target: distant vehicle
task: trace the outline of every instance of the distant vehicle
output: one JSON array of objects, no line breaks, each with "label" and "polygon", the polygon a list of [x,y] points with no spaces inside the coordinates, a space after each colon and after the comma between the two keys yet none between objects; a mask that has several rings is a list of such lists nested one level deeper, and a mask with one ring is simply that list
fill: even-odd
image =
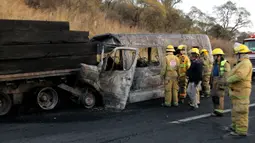
[{"label": "distant vehicle", "polygon": [[251,61],[253,66],[253,74],[255,71],[255,34],[251,34],[249,38],[243,40],[243,45],[244,43],[247,47],[248,45],[248,48],[252,51],[249,55]]}]

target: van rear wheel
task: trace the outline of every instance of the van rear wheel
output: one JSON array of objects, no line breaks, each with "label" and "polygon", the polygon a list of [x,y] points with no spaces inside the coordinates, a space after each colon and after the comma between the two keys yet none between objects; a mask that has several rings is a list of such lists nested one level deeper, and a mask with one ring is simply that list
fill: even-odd
[{"label": "van rear wheel", "polygon": [[0,93],[0,116],[2,116],[8,114],[12,106],[12,101],[10,97],[10,96],[7,95],[1,92]]}]

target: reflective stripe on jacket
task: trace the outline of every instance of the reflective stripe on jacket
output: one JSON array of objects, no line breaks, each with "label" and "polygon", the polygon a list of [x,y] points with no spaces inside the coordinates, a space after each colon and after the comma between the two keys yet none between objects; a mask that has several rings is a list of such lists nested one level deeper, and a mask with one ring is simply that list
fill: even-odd
[{"label": "reflective stripe on jacket", "polygon": [[[214,78],[216,76],[222,76],[220,77],[225,76],[226,76],[226,73],[230,71],[230,66],[228,62],[226,61],[228,60],[224,60],[220,62],[220,64],[215,63],[213,67],[213,74]],[[219,70],[215,69],[217,67],[218,68],[219,66]],[[218,73],[214,73],[218,71],[220,73],[216,74]]]},{"label": "reflective stripe on jacket", "polygon": [[226,71],[225,69],[225,65],[227,61],[228,60],[223,60],[222,62],[221,60],[220,67],[220,76],[223,76]]}]

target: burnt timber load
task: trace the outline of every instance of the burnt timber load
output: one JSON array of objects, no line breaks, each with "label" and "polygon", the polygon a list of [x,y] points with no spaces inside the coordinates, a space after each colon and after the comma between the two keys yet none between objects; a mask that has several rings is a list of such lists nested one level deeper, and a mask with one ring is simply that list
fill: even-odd
[{"label": "burnt timber load", "polygon": [[44,71],[55,70],[72,69],[79,68],[79,64],[83,63],[95,65],[96,63],[96,51],[97,53],[96,43],[89,42],[89,32],[85,31],[69,31],[69,22],[59,22],[20,20],[0,20],[0,75],[9,74],[13,74]]},{"label": "burnt timber load", "polygon": [[0,32],[0,45],[18,45],[23,44],[21,45],[34,44],[48,44],[67,43],[80,43],[89,42],[89,37],[88,39],[89,33],[90,32],[82,31],[36,31],[20,31],[17,30],[15,31]]},{"label": "burnt timber load", "polygon": [[9,31],[17,31],[15,30],[22,31],[69,31],[70,28],[69,23],[69,22],[49,21],[45,21],[27,20],[12,20],[0,19],[0,32]]},{"label": "burnt timber load", "polygon": [[[29,95],[29,99],[33,99],[33,103],[37,103],[38,107],[44,110],[50,110],[55,108],[58,104],[59,99],[57,87],[59,84],[64,83],[70,85],[75,86],[81,63],[92,65],[98,64],[96,58],[98,42],[89,42],[89,31],[69,31],[69,22],[30,21],[32,20],[0,20],[0,116],[5,115],[9,112],[13,105],[23,104],[25,93]],[[88,108],[93,107],[95,103],[89,105],[85,103]],[[83,101],[87,99],[84,97]]]},{"label": "burnt timber load", "polygon": [[20,73],[35,72],[53,70],[71,69],[78,68],[80,63],[84,63],[94,65],[97,63],[96,58],[96,48],[97,44],[89,42],[90,43],[83,43],[61,44],[52,44],[30,45],[20,45],[4,46],[0,46],[0,75],[7,74],[15,74]]}]

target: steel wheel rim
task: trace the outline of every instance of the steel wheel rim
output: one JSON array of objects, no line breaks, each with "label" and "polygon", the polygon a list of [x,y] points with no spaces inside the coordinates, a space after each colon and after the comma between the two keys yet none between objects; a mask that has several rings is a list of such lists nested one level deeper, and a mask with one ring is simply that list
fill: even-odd
[{"label": "steel wheel rim", "polygon": [[47,88],[49,87],[45,88],[44,88],[41,90],[40,91],[37,96],[37,102],[40,107],[41,108],[45,110],[49,110],[54,109],[58,102],[58,95],[56,91],[52,88]]},{"label": "steel wheel rim", "polygon": [[94,104],[95,100],[94,102],[94,98],[92,94],[91,93],[87,93],[89,94],[85,97],[85,101],[86,105],[90,106]]},{"label": "steel wheel rim", "polygon": [[2,93],[0,93],[0,115],[4,115],[8,113],[11,108],[12,104],[11,99],[7,97],[9,96]]},{"label": "steel wheel rim", "polygon": [[96,100],[94,95],[89,91],[88,91],[84,93],[82,102],[83,102],[84,107],[89,108],[90,108],[94,107],[95,103],[95,99]]}]

